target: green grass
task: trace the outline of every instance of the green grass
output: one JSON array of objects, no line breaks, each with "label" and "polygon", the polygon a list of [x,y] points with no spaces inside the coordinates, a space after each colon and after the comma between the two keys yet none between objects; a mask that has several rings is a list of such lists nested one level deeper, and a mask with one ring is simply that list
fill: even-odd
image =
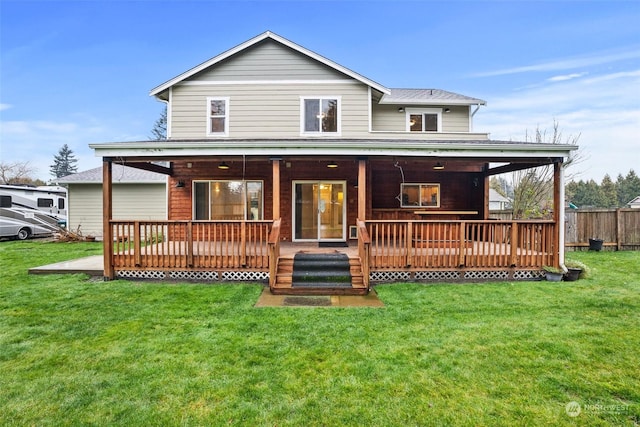
[{"label": "green grass", "polygon": [[[572,282],[532,282],[467,285],[384,285],[376,288],[386,308],[252,308],[262,289],[256,285],[208,285],[113,281],[91,281],[84,275],[27,276],[26,270],[30,267],[100,252],[100,244],[84,243],[0,242],[0,425],[245,425],[249,426],[320,425],[392,426],[453,425],[633,425],[640,422],[640,252],[610,252],[570,254],[592,268],[589,279]],[[568,417],[564,407],[573,400],[582,406],[581,415]]]}]

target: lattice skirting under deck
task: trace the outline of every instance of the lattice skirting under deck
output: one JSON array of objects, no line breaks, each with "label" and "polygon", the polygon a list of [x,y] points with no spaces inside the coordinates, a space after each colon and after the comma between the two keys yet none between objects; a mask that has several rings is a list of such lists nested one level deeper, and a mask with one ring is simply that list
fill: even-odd
[{"label": "lattice skirting under deck", "polygon": [[[449,282],[511,280],[522,281],[540,280],[545,276],[541,270],[436,270],[414,271],[390,271],[383,270],[370,272],[370,282],[377,282],[441,281]],[[151,270],[117,270],[115,276],[120,279],[173,280],[181,280],[211,282],[266,282],[269,278],[269,273],[260,271],[173,271]]]},{"label": "lattice skirting under deck", "polygon": [[370,272],[370,282],[377,282],[423,281],[444,281],[449,282],[482,281],[511,280],[517,281],[538,280],[543,279],[543,272],[539,270],[436,270],[414,271],[387,271],[383,270]]},{"label": "lattice skirting under deck", "polygon": [[144,270],[117,270],[115,276],[120,279],[136,279],[159,280],[181,280],[211,282],[234,281],[249,282],[264,282],[269,280],[269,272],[253,271],[166,271]]}]

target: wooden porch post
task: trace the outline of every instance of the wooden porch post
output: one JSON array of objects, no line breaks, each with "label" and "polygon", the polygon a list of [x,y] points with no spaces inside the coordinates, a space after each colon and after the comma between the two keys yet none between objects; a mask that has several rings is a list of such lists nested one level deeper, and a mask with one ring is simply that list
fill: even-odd
[{"label": "wooden porch post", "polygon": [[366,221],[366,194],[367,190],[366,185],[366,160],[360,158],[359,162],[358,173],[358,219],[362,221]]},{"label": "wooden porch post", "polygon": [[485,164],[485,172],[483,182],[484,197],[483,206],[484,206],[483,213],[483,219],[488,221],[490,214],[490,210],[489,206],[490,202],[490,175],[486,174],[486,170],[488,170],[489,166],[488,164]]},{"label": "wooden porch post", "polygon": [[103,275],[105,280],[113,280],[115,276],[113,265],[113,237],[110,222],[112,218],[112,163],[111,158],[103,158],[103,241],[104,263],[104,271]]},{"label": "wooden porch post", "polygon": [[272,159],[272,201],[273,205],[272,210],[272,219],[276,220],[280,218],[280,159]]},{"label": "wooden porch post", "polygon": [[557,267],[564,264],[565,225],[564,204],[564,177],[562,160],[554,163],[554,219],[555,225],[554,242],[554,265]]}]

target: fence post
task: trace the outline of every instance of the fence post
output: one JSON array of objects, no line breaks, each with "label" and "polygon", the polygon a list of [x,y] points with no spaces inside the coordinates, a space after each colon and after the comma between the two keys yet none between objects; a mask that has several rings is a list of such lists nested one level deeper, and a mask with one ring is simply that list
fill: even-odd
[{"label": "fence post", "polygon": [[621,216],[621,209],[619,208],[617,209],[616,210],[616,234],[617,250],[621,252],[623,244],[622,240],[624,235],[623,228],[623,224]]}]

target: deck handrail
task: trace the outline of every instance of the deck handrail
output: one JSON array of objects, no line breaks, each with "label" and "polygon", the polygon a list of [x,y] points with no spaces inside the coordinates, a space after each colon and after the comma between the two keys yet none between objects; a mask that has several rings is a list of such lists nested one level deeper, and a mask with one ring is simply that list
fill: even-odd
[{"label": "deck handrail", "polygon": [[363,282],[366,288],[369,289],[370,269],[370,254],[371,240],[364,221],[356,219],[358,243],[358,254],[360,259],[363,278]]},{"label": "deck handrail", "polygon": [[270,288],[274,286],[276,282],[277,270],[280,254],[280,242],[281,220],[279,217],[278,219],[274,220],[271,231],[268,238],[267,242],[269,250],[268,249],[269,263],[269,282]]},{"label": "deck handrail", "polygon": [[212,221],[200,220],[109,220],[109,234],[113,240],[112,264],[114,269],[135,270],[205,270],[209,269],[228,270],[247,269],[255,271],[268,271],[268,248],[267,241],[273,221],[269,220],[216,220]]},{"label": "deck handrail", "polygon": [[390,269],[414,269],[419,270],[437,268],[541,268],[546,265],[558,265],[558,249],[553,237],[556,230],[555,222],[550,220],[367,220],[363,222],[371,240],[370,249],[370,266],[371,270]]}]

